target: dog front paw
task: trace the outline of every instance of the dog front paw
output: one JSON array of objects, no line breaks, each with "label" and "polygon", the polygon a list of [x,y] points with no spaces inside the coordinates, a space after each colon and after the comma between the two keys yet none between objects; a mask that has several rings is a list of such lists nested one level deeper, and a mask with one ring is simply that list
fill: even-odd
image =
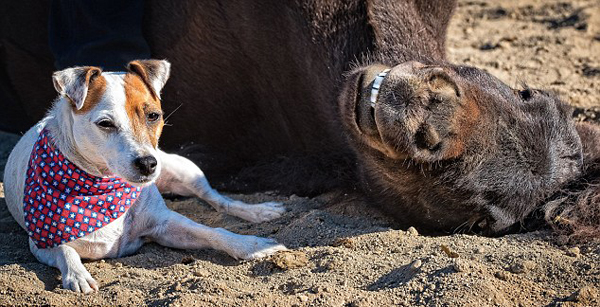
[{"label": "dog front paw", "polygon": [[265,238],[253,236],[244,236],[240,235],[241,240],[227,252],[233,257],[237,259],[248,260],[257,259],[272,255],[279,251],[288,250],[284,245],[278,243],[273,239],[269,238]]},{"label": "dog front paw", "polygon": [[63,288],[71,290],[75,292],[81,292],[85,294],[94,293],[92,292],[98,291],[98,284],[92,277],[88,271],[82,272],[70,271],[62,275],[62,280]]},{"label": "dog front paw", "polygon": [[229,211],[228,213],[248,221],[255,223],[270,221],[282,217],[280,216],[287,211],[282,203],[274,202],[269,202],[257,204],[248,204],[241,202],[237,201],[230,205]]}]

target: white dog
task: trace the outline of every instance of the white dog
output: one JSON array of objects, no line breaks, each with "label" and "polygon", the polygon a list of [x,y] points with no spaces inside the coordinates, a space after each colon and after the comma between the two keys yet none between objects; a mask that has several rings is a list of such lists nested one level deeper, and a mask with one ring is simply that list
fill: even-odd
[{"label": "white dog", "polygon": [[186,158],[162,151],[156,146],[164,124],[160,103],[160,92],[169,76],[170,64],[166,61],[140,60],[129,63],[126,72],[104,72],[98,67],[77,67],[55,72],[53,76],[54,85],[59,94],[47,116],[24,135],[13,150],[7,164],[4,177],[5,194],[9,210],[18,223],[28,232],[30,249],[40,262],[60,269],[64,288],[86,293],[97,291],[98,285],[82,264],[81,258],[95,259],[120,257],[135,252],[146,241],[151,240],[165,246],[186,249],[212,248],[223,251],[238,259],[253,259],[272,254],[286,248],[271,239],[236,234],[220,228],[211,228],[194,222],[167,208],[160,192],[172,192],[180,195],[201,197],[217,210],[254,222],[267,221],[279,217],[285,210],[281,204],[273,202],[251,205],[224,197],[211,188],[201,170]]}]

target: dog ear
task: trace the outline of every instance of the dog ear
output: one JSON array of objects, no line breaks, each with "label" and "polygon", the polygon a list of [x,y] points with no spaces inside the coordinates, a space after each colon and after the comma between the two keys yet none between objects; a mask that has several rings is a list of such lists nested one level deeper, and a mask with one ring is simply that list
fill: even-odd
[{"label": "dog ear", "polygon": [[141,78],[151,91],[155,98],[160,99],[160,93],[169,78],[171,64],[165,60],[134,60],[127,65],[127,69],[132,73],[136,74]]},{"label": "dog ear", "polygon": [[60,95],[65,95],[73,103],[78,111],[82,108],[87,95],[88,89],[91,82],[103,72],[99,67],[84,66],[86,67],[77,67],[69,68],[59,71],[53,73],[53,83],[56,90]]}]

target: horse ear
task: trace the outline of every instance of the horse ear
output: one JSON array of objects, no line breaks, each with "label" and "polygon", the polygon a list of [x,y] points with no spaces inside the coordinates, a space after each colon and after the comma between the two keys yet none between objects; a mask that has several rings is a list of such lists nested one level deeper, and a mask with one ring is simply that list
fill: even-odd
[{"label": "horse ear", "polygon": [[160,99],[160,93],[169,78],[171,64],[165,60],[134,60],[127,65],[127,69],[128,71],[137,75],[141,78],[152,93],[157,99]]},{"label": "horse ear", "polygon": [[102,71],[99,67],[86,66],[84,67],[77,67],[69,68],[59,71],[54,72],[52,77],[54,86],[57,92],[61,95],[63,95],[69,99],[78,111],[82,108],[88,92],[89,86],[94,79],[101,75]]}]

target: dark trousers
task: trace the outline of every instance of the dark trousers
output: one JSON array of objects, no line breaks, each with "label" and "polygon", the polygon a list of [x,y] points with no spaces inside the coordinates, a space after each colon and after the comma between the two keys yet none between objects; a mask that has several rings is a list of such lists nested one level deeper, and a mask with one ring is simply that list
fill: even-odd
[{"label": "dark trousers", "polygon": [[150,49],[143,36],[142,27],[144,0],[52,0],[49,23],[49,45],[55,59],[55,68],[62,69],[73,66],[98,66],[110,71],[122,71],[128,62],[135,59],[145,59],[150,57]]}]

